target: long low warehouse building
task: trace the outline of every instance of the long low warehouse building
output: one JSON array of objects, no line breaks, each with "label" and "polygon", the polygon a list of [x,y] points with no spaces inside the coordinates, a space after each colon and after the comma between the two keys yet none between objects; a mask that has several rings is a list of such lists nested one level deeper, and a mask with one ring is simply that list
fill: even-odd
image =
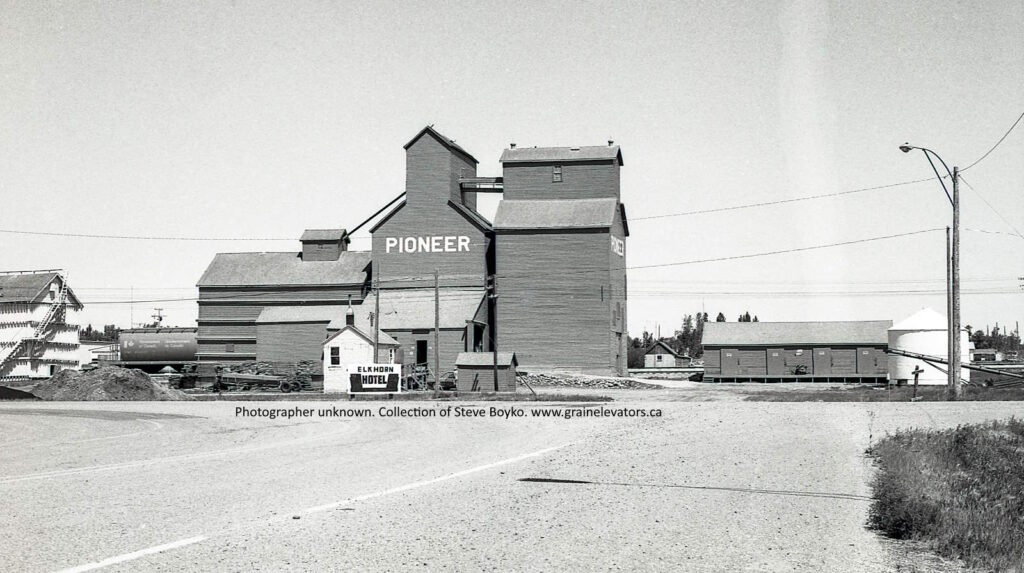
[{"label": "long low warehouse building", "polygon": [[889,364],[887,358],[888,330],[893,321],[839,321],[835,322],[709,322],[704,324],[702,342],[704,349],[705,381],[712,382],[861,382],[870,383],[885,382]]}]

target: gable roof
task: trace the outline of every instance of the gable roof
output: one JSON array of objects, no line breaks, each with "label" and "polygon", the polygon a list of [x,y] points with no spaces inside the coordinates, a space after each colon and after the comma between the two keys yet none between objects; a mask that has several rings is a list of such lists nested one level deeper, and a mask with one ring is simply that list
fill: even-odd
[{"label": "gable roof", "polygon": [[[662,349],[675,357],[683,357],[681,355],[669,346],[664,342],[659,340],[653,344],[645,351],[644,355],[652,354],[654,350],[660,347]],[[662,352],[656,353],[661,354]]]},{"label": "gable roof", "polygon": [[509,149],[504,150],[499,160],[503,163],[535,163],[615,160],[621,167],[623,163],[621,151],[619,145],[610,145],[608,146],[555,147],[529,147]]},{"label": "gable roof", "polygon": [[[446,204],[466,219],[472,224],[485,233],[493,231],[492,224],[478,212],[466,206],[449,199]],[[379,220],[369,231],[371,235],[386,223],[406,205],[405,200],[397,206]]]},{"label": "gable roof", "polygon": [[479,163],[471,154],[460,146],[456,144],[454,140],[443,135],[434,129],[432,125],[427,125],[421,130],[407,143],[402,147],[407,150],[418,140],[425,134],[429,134],[439,141],[443,145],[448,149],[461,154],[475,163]]},{"label": "gable roof", "polygon": [[[324,345],[326,345],[344,332],[351,331],[371,344],[373,343],[372,335],[367,334],[357,327],[352,325],[346,325],[332,334],[325,340]],[[392,346],[396,347],[400,346],[397,340],[381,330],[378,334],[378,346]]]},{"label": "gable roof", "polygon": [[485,232],[489,232],[493,231],[492,224],[478,212],[465,205],[457,203],[453,200],[449,200],[448,205],[457,211],[473,224],[481,230]]},{"label": "gable roof", "polygon": [[[48,292],[49,285],[56,280],[66,280],[56,271],[42,271],[0,275],[0,303],[33,303],[42,302]],[[82,303],[69,286],[68,297],[76,308],[83,308]]]},{"label": "gable roof", "polygon": [[729,347],[734,346],[811,345],[815,344],[830,345],[887,345],[888,341],[887,329],[891,326],[892,321],[835,321],[830,322],[708,322],[703,325],[702,345],[707,346]]},{"label": "gable roof", "polygon": [[[491,352],[462,352],[458,354],[455,364],[457,367],[472,366],[494,366],[494,354]],[[497,364],[500,366],[509,366],[513,364],[518,366],[518,359],[514,352],[497,352]]]},{"label": "gable roof", "polygon": [[256,320],[256,324],[283,323],[312,323],[319,322],[328,323],[335,319],[339,313],[343,316],[348,306],[326,305],[311,305],[309,306],[268,306],[263,309]]},{"label": "gable roof", "polygon": [[549,229],[572,228],[609,228],[613,225],[618,201],[614,198],[551,200],[503,200],[499,203],[494,225],[495,229]]},{"label": "gable roof", "polygon": [[309,241],[339,241],[346,236],[346,229],[306,229],[300,238],[300,241],[304,242]]},{"label": "gable roof", "polygon": [[371,260],[371,253],[362,251],[343,251],[336,261],[304,261],[299,253],[290,252],[258,253],[218,253],[197,283],[198,287],[219,286],[277,286],[361,284],[367,280],[367,268]]},{"label": "gable roof", "polygon": [[[404,288],[382,290],[380,302],[380,329],[387,330],[433,329],[435,321],[434,288]],[[475,317],[484,300],[484,288],[443,288],[440,292],[439,327],[445,329],[466,328],[466,321]],[[371,291],[360,305],[354,306],[356,326],[367,329],[372,328],[370,318],[375,306],[375,295]],[[337,321],[329,325],[329,329],[344,327],[344,315],[339,315]]]}]

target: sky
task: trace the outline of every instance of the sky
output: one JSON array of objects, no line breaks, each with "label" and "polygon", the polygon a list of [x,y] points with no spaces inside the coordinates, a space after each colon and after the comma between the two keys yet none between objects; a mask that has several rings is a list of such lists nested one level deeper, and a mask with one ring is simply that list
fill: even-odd
[{"label": "sky", "polygon": [[[673,333],[685,314],[723,312],[731,322],[746,310],[766,321],[901,319],[925,307],[945,309],[945,233],[951,208],[923,153],[899,153],[903,141],[935,150],[949,166],[967,167],[989,150],[1024,111],[1024,2],[790,2],[441,2],[0,2],[0,231],[279,240],[205,241],[97,239],[0,233],[0,270],[62,268],[85,305],[84,323],[126,326],[143,322],[160,306],[167,325],[194,326],[197,308],[194,299],[196,282],[217,252],[296,251],[303,228],[352,227],[404,190],[404,144],[428,123],[479,158],[478,174],[500,176],[499,154],[509,146],[603,145],[610,138],[623,147],[622,196],[630,221],[627,260],[629,270],[628,330]],[[965,172],[962,185],[962,323],[981,328],[1024,320],[1024,164],[1024,120],[988,157]],[[875,187],[919,179],[923,182],[821,199],[681,216],[647,218]],[[913,235],[761,257],[695,262],[918,232]],[[353,249],[369,250],[365,228],[354,239]],[[480,208],[489,217],[496,206],[491,197]]]}]

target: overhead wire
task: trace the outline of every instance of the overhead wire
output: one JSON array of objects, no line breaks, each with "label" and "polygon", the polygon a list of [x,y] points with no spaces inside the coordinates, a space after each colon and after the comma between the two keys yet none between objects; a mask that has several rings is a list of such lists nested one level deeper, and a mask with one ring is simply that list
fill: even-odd
[{"label": "overhead wire", "polygon": [[977,165],[986,158],[997,148],[1003,143],[1010,134],[1018,125],[1024,117],[1024,112],[1022,112],[1015,121],[999,140],[987,151],[975,161],[959,171],[965,171]]},{"label": "overhead wire", "polygon": [[[959,175],[959,179],[965,183],[991,211],[997,215],[1008,227],[1014,231],[1013,237],[1014,235],[1024,240],[1024,235],[1008,220],[1005,218],[999,210],[995,209],[982,194],[961,175]],[[991,231],[969,229],[973,231],[984,232],[995,234],[1010,234]]]},{"label": "overhead wire", "polygon": [[[561,272],[561,276],[582,274],[605,273],[629,270],[660,268],[745,259],[817,250],[912,236],[943,230],[945,228],[932,228],[909,232],[809,246],[722,257],[699,259],[644,265],[627,266],[609,269],[591,269]],[[382,280],[381,284],[388,286],[413,282],[420,284],[429,289],[429,283],[435,278],[431,276],[413,276]],[[260,297],[248,292],[235,295],[227,295],[216,297],[205,297],[190,299],[208,303],[236,299],[259,300]],[[174,302],[191,300],[187,298],[174,298],[172,299],[151,299],[139,301],[98,301],[87,304],[109,304]],[[522,278],[538,278],[545,275],[533,273],[498,274],[494,275],[499,279]],[[350,283],[351,287],[363,287],[366,283]]]}]

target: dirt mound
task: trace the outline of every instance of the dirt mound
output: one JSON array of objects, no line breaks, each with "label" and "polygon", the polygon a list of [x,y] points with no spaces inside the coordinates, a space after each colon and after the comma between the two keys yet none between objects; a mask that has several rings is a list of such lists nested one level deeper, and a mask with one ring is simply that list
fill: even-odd
[{"label": "dirt mound", "polygon": [[30,393],[0,385],[0,400],[19,400],[23,399],[38,400],[38,398]]},{"label": "dirt mound", "polygon": [[72,370],[62,370],[50,379],[38,384],[32,391],[35,396],[50,401],[158,401],[191,400],[189,396],[177,390],[166,388],[156,383],[144,371],[113,366],[104,366],[87,372],[80,372]]}]

